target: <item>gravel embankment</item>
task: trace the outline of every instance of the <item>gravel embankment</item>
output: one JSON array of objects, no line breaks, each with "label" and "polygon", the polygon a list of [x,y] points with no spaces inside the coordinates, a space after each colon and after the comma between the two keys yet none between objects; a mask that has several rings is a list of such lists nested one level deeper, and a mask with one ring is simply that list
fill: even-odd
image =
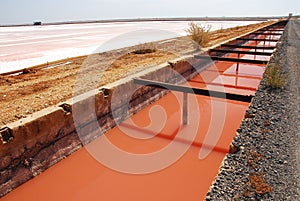
[{"label": "gravel embankment", "polygon": [[300,177],[300,141],[299,137],[300,133],[300,49],[300,20],[297,21],[290,21],[284,34],[282,43],[278,44],[278,48],[276,53],[277,57],[272,57],[271,62],[276,58],[282,62],[284,72],[288,73],[288,82],[287,86],[281,89],[274,90],[266,86],[264,77],[252,102],[232,144],[240,149],[236,154],[228,154],[224,160],[218,176],[207,195],[206,200],[289,200],[294,201],[300,199],[299,181]]}]

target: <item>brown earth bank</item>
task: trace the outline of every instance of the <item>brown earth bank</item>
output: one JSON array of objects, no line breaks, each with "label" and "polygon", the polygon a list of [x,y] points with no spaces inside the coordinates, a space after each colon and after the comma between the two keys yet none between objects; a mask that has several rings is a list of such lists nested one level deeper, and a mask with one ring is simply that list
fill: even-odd
[{"label": "brown earth bank", "polygon": [[[138,54],[132,53],[136,50],[140,50],[140,46],[129,47],[91,55],[72,58],[37,66],[29,69],[24,69],[21,73],[13,75],[0,75],[0,127],[17,120],[24,118],[33,113],[71,98],[74,93],[74,86],[81,86],[81,92],[119,80],[119,79],[146,69],[153,66],[167,62],[187,54],[196,53],[197,49],[194,42],[187,37],[180,37],[152,43],[157,51],[145,54]],[[271,20],[267,22],[259,23],[246,26],[242,26],[210,32],[210,41],[207,47],[215,45],[230,39],[255,30],[273,23]],[[86,80],[79,79],[83,75],[88,78],[90,74],[94,79],[90,81],[88,86],[83,86],[81,82]]]}]

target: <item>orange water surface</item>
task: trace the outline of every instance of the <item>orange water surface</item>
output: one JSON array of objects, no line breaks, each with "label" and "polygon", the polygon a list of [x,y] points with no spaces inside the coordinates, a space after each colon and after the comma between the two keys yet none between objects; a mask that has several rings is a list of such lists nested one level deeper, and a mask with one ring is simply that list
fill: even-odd
[{"label": "orange water surface", "polygon": [[[188,95],[188,125],[182,125],[182,116],[181,107],[182,93],[170,93],[125,121],[88,145],[88,149],[82,148],[67,158],[56,164],[38,176],[22,185],[1,199],[1,201],[32,201],[37,200],[42,201],[95,200],[109,201],[108,200],[152,201],[163,200],[161,201],[203,200],[218,171],[222,161],[228,151],[229,146],[244,116],[249,104],[242,102],[211,97]],[[240,64],[239,72],[236,72],[236,64],[225,62],[219,62],[202,72],[186,84],[200,88],[204,88],[233,93],[253,96],[263,74],[264,66]],[[120,150],[129,154],[144,155],[155,153],[159,154],[164,151],[165,147],[172,146],[172,151],[153,159],[138,161],[115,156],[113,152],[97,146],[104,140],[108,141]],[[149,126],[153,120],[149,115],[154,107],[162,111],[165,121],[162,127],[155,132]],[[162,164],[172,157],[176,158],[176,150],[185,150],[181,156],[165,167],[147,173],[139,174],[146,166],[155,169],[157,164]],[[98,161],[94,155],[89,153],[91,149],[99,149],[102,155],[110,156],[112,160],[104,164]],[[110,166],[109,162],[120,164],[129,169],[136,170],[137,174],[122,172]],[[158,124],[161,117],[157,116]],[[193,96],[196,101],[192,102]]]}]

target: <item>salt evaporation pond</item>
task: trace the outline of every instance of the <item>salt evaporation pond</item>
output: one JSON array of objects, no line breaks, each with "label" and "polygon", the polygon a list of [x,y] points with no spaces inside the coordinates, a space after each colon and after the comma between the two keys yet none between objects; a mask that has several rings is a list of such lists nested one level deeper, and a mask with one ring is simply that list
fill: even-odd
[{"label": "salt evaporation pond", "polygon": [[[105,51],[152,41],[162,40],[179,36],[186,35],[185,29],[188,28],[189,21],[155,21],[151,22],[127,22],[105,23],[73,24],[58,25],[36,26],[0,27],[0,73],[8,72],[66,58],[90,54],[96,51]],[[211,25],[213,30],[257,23],[257,21],[197,21],[196,23],[204,25]],[[118,35],[127,34],[122,36],[122,41],[117,41],[113,44],[113,39],[118,40]],[[102,45],[109,41],[109,46]]]}]

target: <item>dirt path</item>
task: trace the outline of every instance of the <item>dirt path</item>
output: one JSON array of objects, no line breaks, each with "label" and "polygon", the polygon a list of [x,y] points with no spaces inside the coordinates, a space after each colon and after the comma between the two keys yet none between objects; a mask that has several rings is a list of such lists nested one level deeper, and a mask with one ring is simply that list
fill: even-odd
[{"label": "dirt path", "polygon": [[[75,58],[68,59],[39,66],[31,70],[25,70],[22,74],[16,75],[0,75],[0,101],[1,105],[0,112],[0,128],[4,125],[22,118],[42,109],[59,103],[72,97],[73,93],[73,89],[77,76],[78,72],[83,66],[87,66],[88,73],[95,73],[94,69],[98,69],[100,65],[105,69],[97,84],[99,86],[110,83],[134,73],[141,71],[152,66],[166,62],[176,58],[181,55],[188,54],[195,51],[193,43],[185,37],[178,38],[155,42],[154,44],[158,50],[156,52],[145,54],[136,54],[130,53],[138,47],[124,48],[103,53]],[[273,22],[266,22],[257,24],[220,30],[211,32],[209,46],[220,43],[229,39],[262,27]]]}]

